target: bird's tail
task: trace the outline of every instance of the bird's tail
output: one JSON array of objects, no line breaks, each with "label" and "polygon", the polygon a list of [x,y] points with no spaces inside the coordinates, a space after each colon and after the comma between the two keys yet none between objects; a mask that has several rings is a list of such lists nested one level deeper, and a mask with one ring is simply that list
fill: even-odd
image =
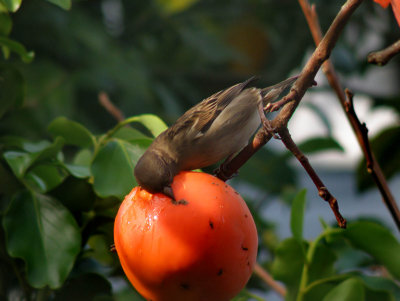
[{"label": "bird's tail", "polygon": [[261,94],[263,98],[263,104],[264,106],[272,102],[277,99],[282,92],[286,89],[292,86],[299,76],[300,75],[296,75],[296,76],[291,77],[275,85],[264,88],[261,90]]}]

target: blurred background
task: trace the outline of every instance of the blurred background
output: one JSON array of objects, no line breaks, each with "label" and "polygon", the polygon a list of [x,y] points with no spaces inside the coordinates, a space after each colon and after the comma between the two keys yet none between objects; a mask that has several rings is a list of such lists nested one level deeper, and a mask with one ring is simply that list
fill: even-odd
[{"label": "blurred background", "polygon": [[[1,73],[13,76],[13,81],[0,83],[0,101],[11,88],[22,102],[1,113],[0,136],[11,135],[21,136],[34,141],[50,137],[46,127],[55,117],[64,116],[82,124],[95,134],[104,133],[118,122],[99,102],[99,93],[104,92],[125,117],[146,113],[158,115],[169,125],[191,106],[215,92],[255,75],[260,78],[256,86],[262,87],[274,84],[292,75],[299,73],[315,47],[299,4],[292,0],[201,0],[161,0],[141,1],[123,0],[73,1],[70,10],[65,10],[45,0],[25,0],[14,14],[2,14],[0,21],[0,33],[24,45],[27,50],[36,53],[31,63],[24,63],[16,53],[0,60]],[[374,150],[388,178],[394,197],[400,198],[400,131],[399,122],[400,100],[400,57],[395,58],[385,67],[369,65],[365,59],[369,52],[382,49],[400,38],[400,30],[389,7],[386,11],[372,1],[365,1],[349,22],[332,54],[332,59],[344,87],[350,88],[355,94],[355,109],[361,121],[366,122]],[[316,79],[319,84],[308,91],[289,124],[293,138],[309,156],[310,161],[334,196],[338,199],[342,214],[349,220],[362,217],[378,220],[399,237],[395,225],[365,169],[359,146],[338,101],[320,71]],[[304,231],[306,239],[312,239],[321,231],[320,216],[329,224],[334,224],[334,217],[329,208],[319,197],[311,182],[298,163],[289,156],[279,140],[269,143],[247,163],[231,183],[243,194],[252,209],[267,225],[266,240],[282,239],[289,236],[290,201],[298,190],[304,187],[308,189]],[[326,30],[343,3],[336,0],[315,0],[322,28]],[[126,283],[119,278],[111,281],[118,292],[127,288]],[[109,262],[99,259],[99,269],[109,270]]]}]

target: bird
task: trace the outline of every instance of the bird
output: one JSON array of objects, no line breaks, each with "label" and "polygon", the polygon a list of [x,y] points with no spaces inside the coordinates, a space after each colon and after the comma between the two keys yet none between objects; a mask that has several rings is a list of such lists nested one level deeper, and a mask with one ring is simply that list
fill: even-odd
[{"label": "bird", "polygon": [[138,184],[150,193],[163,193],[174,199],[171,184],[175,175],[181,171],[198,169],[215,164],[223,159],[230,159],[248,144],[249,140],[262,124],[265,129],[273,134],[273,130],[264,112],[266,106],[277,98],[283,91],[294,83],[298,76],[293,76],[275,85],[264,88],[249,87],[256,81],[257,77],[252,77],[242,82],[220,91],[210,96],[188,110],[171,126],[154,139],[152,143],[136,163],[134,174]]}]

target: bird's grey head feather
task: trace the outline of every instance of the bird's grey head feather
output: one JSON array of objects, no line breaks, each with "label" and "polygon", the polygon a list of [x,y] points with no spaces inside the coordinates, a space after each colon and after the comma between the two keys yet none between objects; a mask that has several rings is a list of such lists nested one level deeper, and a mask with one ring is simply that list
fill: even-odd
[{"label": "bird's grey head feather", "polygon": [[149,148],[141,158],[140,158],[135,167],[134,172],[135,177],[139,185],[143,188],[152,193],[161,192],[163,191],[164,187],[168,186],[172,183],[174,176],[178,173],[178,168],[176,167],[176,163],[167,156],[165,154],[161,155],[156,151],[150,148]]}]

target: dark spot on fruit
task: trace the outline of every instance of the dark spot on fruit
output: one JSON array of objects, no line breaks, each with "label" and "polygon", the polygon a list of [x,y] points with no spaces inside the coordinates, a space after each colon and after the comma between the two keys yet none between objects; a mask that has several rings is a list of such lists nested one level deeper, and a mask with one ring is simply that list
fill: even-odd
[{"label": "dark spot on fruit", "polygon": [[220,269],[219,270],[217,274],[217,276],[221,276],[223,273],[223,269],[222,268]]},{"label": "dark spot on fruit", "polygon": [[213,229],[214,229],[214,225],[212,221],[210,219],[209,224],[210,228]]},{"label": "dark spot on fruit", "polygon": [[246,214],[243,216],[246,218],[248,218],[248,215]]},{"label": "dark spot on fruit", "polygon": [[182,283],[180,284],[181,288],[183,288],[185,290],[189,290],[190,288],[189,284],[187,283]]},{"label": "dark spot on fruit", "polygon": [[248,251],[248,248],[242,245],[241,247],[243,249],[241,250]]},{"label": "dark spot on fruit", "polygon": [[250,262],[248,260],[247,265],[250,266]]},{"label": "dark spot on fruit", "polygon": [[233,192],[238,195],[240,194],[236,191]]},{"label": "dark spot on fruit", "polygon": [[172,204],[177,205],[188,205],[189,203],[189,202],[183,199],[177,201],[173,199],[171,199]]}]

